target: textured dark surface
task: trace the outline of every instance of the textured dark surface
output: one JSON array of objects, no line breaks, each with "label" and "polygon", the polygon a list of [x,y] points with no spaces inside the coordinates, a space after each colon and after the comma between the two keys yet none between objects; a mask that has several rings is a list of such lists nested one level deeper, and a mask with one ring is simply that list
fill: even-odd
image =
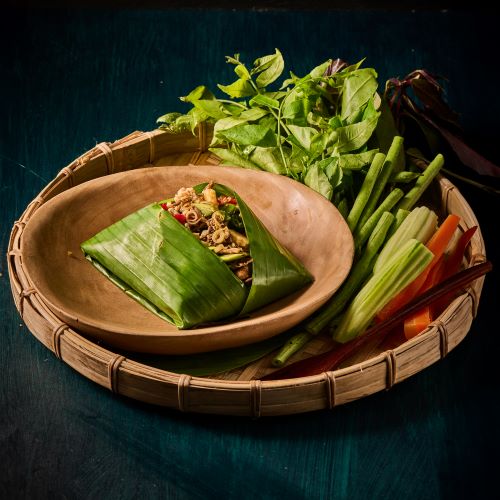
[{"label": "textured dark surface", "polygon": [[[149,406],[114,395],[77,374],[33,338],[20,319],[11,297],[5,258],[0,261],[1,348],[0,361],[0,498],[132,499],[137,498],[299,498],[393,499],[494,498],[498,458],[500,409],[498,391],[498,272],[487,277],[479,314],[468,336],[447,358],[391,390],[334,410],[276,419],[256,420],[185,414]],[[1,253],[5,256],[10,228],[30,200],[65,165],[98,142],[115,140],[134,130],[154,129],[154,119],[165,112],[185,109],[177,98],[201,83],[229,82],[232,77],[223,55],[240,52],[246,61],[281,48],[288,68],[300,74],[331,56],[353,61],[363,57],[380,71],[380,81],[423,66],[449,78],[449,102],[460,112],[467,135],[489,158],[498,163],[498,71],[492,34],[498,30],[493,14],[468,12],[340,11],[331,12],[243,11],[88,11],[3,11],[0,23],[2,76],[0,80],[0,219]],[[481,223],[491,260],[498,263],[497,231],[498,199],[460,184]]]}]

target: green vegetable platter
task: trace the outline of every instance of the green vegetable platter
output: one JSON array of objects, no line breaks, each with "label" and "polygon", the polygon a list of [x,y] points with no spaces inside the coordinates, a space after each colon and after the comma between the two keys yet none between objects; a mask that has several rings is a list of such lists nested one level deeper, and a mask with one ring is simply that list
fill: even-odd
[{"label": "green vegetable platter", "polygon": [[[321,332],[330,331],[337,342],[344,343],[363,334],[387,303],[418,278],[430,273],[438,258],[426,245],[438,227],[438,215],[433,211],[424,215],[421,211],[430,198],[425,191],[444,167],[444,155],[437,151],[430,160],[416,146],[423,145],[404,128],[404,118],[411,115],[418,124],[437,111],[445,118],[455,123],[456,116],[447,106],[438,79],[423,70],[415,72],[403,82],[394,78],[388,81],[384,93],[380,95],[376,69],[363,66],[364,60],[351,65],[339,59],[325,61],[300,77],[292,72],[277,85],[285,66],[281,52],[276,48],[275,53],[258,58],[250,66],[237,54],[225,58],[238,78],[229,84],[218,84],[219,97],[202,84],[180,99],[192,108],[186,113],[167,113],[156,120],[160,128],[175,133],[197,130],[201,125],[211,127],[212,135],[208,148],[222,163],[252,170],[273,172],[299,181],[332,202],[344,217],[354,238],[356,252],[351,273],[337,294],[321,309],[300,325],[300,331],[292,336],[273,360],[274,366],[281,366]],[[423,230],[395,241],[392,237],[402,225]],[[390,267],[383,268],[379,254],[399,254]],[[397,114],[401,106],[407,110],[404,116]],[[405,151],[405,139],[412,146]],[[406,236],[412,232],[401,228]],[[414,98],[407,88],[414,89]]]},{"label": "green vegetable platter", "polygon": [[[218,85],[217,95],[202,84],[180,99],[190,109],[161,115],[156,131],[135,133],[111,144],[100,144],[60,172],[27,209],[13,229],[9,247],[9,270],[16,304],[32,332],[59,357],[86,376],[112,390],[143,401],[190,411],[238,415],[278,415],[330,408],[391,387],[442,358],[465,337],[476,313],[485,273],[490,270],[477,218],[455,186],[441,174],[466,178],[454,168],[464,145],[448,129],[457,118],[446,103],[440,80],[422,69],[412,72],[404,79],[390,79],[382,89],[375,69],[330,58],[299,77],[291,71],[284,78],[284,56],[277,50],[247,65],[238,54],[226,58],[236,77]],[[230,258],[218,255],[214,241],[204,246],[183,226],[185,214],[171,211],[170,198],[182,187],[205,185],[212,182],[218,193],[235,199],[243,216],[238,229],[251,246],[241,245],[235,258],[253,259],[253,276],[231,274]],[[201,307],[214,294],[190,285],[215,279],[234,297],[229,306]],[[466,146],[467,158],[491,176],[497,169]],[[124,261],[139,258],[149,264],[149,272],[138,277],[135,267],[119,270]],[[195,291],[184,303],[161,303],[175,289]],[[455,151],[434,140],[427,143],[432,122]],[[276,284],[289,269],[295,282],[288,290]],[[141,225],[153,218],[161,236]],[[155,271],[170,262],[172,271]],[[113,263],[101,255],[111,249]],[[153,274],[161,283],[148,282]]]}]

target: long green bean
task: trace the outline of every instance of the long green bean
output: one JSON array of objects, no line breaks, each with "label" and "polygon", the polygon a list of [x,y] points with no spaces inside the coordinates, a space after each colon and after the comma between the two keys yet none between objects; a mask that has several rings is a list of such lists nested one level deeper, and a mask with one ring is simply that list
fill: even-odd
[{"label": "long green bean", "polygon": [[389,212],[404,195],[404,192],[398,188],[394,188],[388,195],[365,223],[357,228],[354,235],[354,239],[357,252],[359,252],[364,244],[367,240],[384,212]]},{"label": "long green bean", "polygon": [[374,158],[367,173],[360,189],[356,197],[353,205],[348,215],[347,220],[348,226],[353,233],[359,220],[368,201],[372,191],[383,167],[386,156],[382,153],[377,153]]},{"label": "long green bean", "polygon": [[399,157],[400,158],[404,140],[402,136],[395,136],[392,142],[379,175],[374,186],[357,224],[356,228],[363,227],[368,220],[379,205],[379,200],[382,195]]},{"label": "long green bean", "polygon": [[443,166],[444,164],[444,158],[442,154],[438,154],[417,179],[414,187],[408,192],[398,204],[398,208],[409,210],[411,210],[420,197]]}]

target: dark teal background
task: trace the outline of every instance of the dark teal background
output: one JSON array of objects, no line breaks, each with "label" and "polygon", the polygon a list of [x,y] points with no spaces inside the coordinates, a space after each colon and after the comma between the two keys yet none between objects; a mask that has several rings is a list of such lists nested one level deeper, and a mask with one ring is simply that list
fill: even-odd
[{"label": "dark teal background", "polygon": [[[498,273],[488,276],[478,317],[466,339],[441,362],[388,391],[327,412],[259,420],[185,414],[146,405],[114,395],[77,374],[34,339],[20,319],[11,296],[5,258],[0,262],[0,370],[0,498],[137,499],[147,498],[424,499],[494,498],[498,460],[500,405],[498,387]],[[1,253],[5,256],[10,228],[32,198],[64,166],[100,141],[112,141],[134,130],[151,130],[157,116],[169,111],[186,109],[178,99],[199,84],[229,83],[234,76],[223,58],[238,51],[247,62],[281,48],[288,69],[300,75],[329,57],[340,57],[352,62],[362,58],[379,70],[380,82],[423,66],[448,78],[450,105],[462,113],[462,123],[471,142],[498,165],[498,92],[497,19],[493,13],[468,11],[259,11],[253,10],[119,11],[90,9],[78,11],[7,10],[1,16],[0,141],[0,218]],[[497,263],[498,198],[459,184],[480,220],[490,258]]]}]

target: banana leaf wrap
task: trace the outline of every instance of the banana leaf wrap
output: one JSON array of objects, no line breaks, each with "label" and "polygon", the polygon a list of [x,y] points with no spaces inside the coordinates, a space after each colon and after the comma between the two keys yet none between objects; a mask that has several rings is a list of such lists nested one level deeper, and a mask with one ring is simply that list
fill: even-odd
[{"label": "banana leaf wrap", "polygon": [[[152,312],[181,329],[191,328],[199,325],[242,316],[296,291],[312,281],[312,276],[298,259],[278,242],[236,193],[224,185],[216,184],[213,187],[218,195],[227,195],[236,198],[247,238],[253,266],[251,287],[246,286],[217,255],[157,203],[153,203],[121,219],[81,244],[82,249],[87,259],[103,274],[126,293]],[[203,190],[207,183],[193,187],[198,194]]]}]

